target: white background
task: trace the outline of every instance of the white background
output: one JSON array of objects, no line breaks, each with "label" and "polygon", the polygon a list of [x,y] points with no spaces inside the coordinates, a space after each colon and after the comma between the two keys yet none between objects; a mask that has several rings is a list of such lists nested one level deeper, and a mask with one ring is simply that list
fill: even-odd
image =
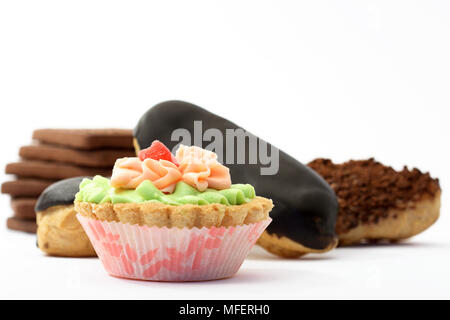
[{"label": "white background", "polygon": [[[169,99],[181,99],[195,103],[234,121],[306,163],[316,157],[328,157],[337,162],[372,157],[399,169],[404,165],[415,166],[439,178],[443,192],[441,218],[426,232],[402,244],[338,249],[323,255],[310,255],[298,260],[281,260],[257,248],[252,252],[235,278],[205,283],[158,283],[122,280],[107,276],[97,259],[68,259],[45,257],[35,246],[35,236],[6,230],[3,221],[0,228],[0,298],[143,298],[147,299],[204,298],[450,298],[450,239],[448,150],[450,94],[450,1],[231,1],[25,1],[0,1],[0,122],[1,150],[0,167],[17,159],[18,146],[30,143],[32,129],[44,127],[134,127],[141,114],[154,104]],[[11,213],[8,196],[2,195],[0,201],[2,221]],[[2,175],[2,181],[13,178]]]}]

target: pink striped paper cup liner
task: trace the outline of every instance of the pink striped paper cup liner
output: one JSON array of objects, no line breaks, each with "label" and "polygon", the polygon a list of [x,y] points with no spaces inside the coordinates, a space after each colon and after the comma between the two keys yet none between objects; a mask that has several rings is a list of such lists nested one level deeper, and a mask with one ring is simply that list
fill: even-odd
[{"label": "pink striped paper cup liner", "polygon": [[78,219],[89,238],[106,271],[111,275],[124,278],[155,281],[200,281],[227,278],[233,276],[239,269],[250,250],[271,221],[271,217],[257,223],[232,227],[192,228],[164,228],[133,225],[117,222],[109,222],[90,218],[77,214]]}]

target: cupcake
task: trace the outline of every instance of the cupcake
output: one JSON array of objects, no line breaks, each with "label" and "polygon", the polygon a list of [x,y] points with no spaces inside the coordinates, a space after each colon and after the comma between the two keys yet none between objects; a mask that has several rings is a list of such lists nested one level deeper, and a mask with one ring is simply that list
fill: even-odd
[{"label": "cupcake", "polygon": [[118,159],[115,163],[111,179],[99,176],[81,181],[75,200],[75,208],[79,220],[107,272],[114,276],[134,279],[164,281],[194,281],[218,279],[230,277],[237,272],[251,248],[270,222],[269,213],[273,207],[272,200],[256,196],[254,188],[248,184],[232,184],[229,169],[217,161],[217,154],[197,147],[180,145],[175,156],[159,141],[154,141],[148,149],[141,150],[138,157]]}]

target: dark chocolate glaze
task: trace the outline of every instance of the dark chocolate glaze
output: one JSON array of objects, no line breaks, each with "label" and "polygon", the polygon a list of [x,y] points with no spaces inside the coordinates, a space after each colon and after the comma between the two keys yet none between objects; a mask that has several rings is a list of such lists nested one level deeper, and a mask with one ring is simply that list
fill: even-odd
[{"label": "dark chocolate glaze", "polygon": [[79,186],[84,177],[76,177],[62,180],[55,183],[46,188],[41,194],[35,206],[35,211],[37,212],[42,211],[54,206],[61,205],[66,205],[74,203],[75,196],[79,189]]},{"label": "dark chocolate glaze", "polygon": [[[338,209],[338,204],[335,194],[328,184],[315,172],[280,150],[279,169],[277,175],[260,175],[261,164],[226,164],[230,169],[233,183],[249,183],[254,186],[258,195],[272,199],[274,203],[274,208],[270,214],[273,220],[267,229],[268,233],[286,237],[306,247],[319,250],[327,248],[336,241],[335,227]],[[150,109],[142,116],[134,130],[134,135],[141,149],[148,147],[153,140],[159,139],[171,149],[180,141],[171,141],[171,133],[178,128],[185,128],[191,133],[192,141],[194,136],[194,120],[202,120],[203,132],[210,128],[217,128],[224,134],[226,129],[235,129],[242,128],[229,121],[192,104],[180,101],[168,101],[159,104]],[[205,141],[201,147],[207,146],[211,141]],[[247,142],[246,153],[249,154],[249,147]],[[226,159],[225,149],[223,158]]]}]

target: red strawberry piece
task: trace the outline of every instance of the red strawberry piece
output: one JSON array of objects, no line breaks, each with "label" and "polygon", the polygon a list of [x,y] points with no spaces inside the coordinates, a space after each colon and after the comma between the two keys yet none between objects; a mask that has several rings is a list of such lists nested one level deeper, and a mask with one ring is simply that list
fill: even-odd
[{"label": "red strawberry piece", "polygon": [[161,142],[157,140],[153,141],[150,147],[146,149],[141,150],[138,154],[140,160],[143,161],[148,158],[150,158],[156,160],[166,160],[178,165],[178,164],[174,156],[166,146]]}]

